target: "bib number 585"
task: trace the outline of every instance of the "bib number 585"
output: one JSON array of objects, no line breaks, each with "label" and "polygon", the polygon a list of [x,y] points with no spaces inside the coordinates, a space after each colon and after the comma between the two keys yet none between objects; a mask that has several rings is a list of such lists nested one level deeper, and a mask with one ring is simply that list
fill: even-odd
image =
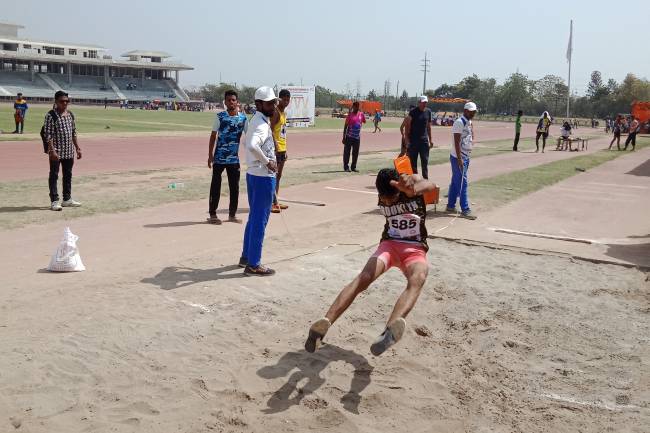
[{"label": "bib number 585", "polygon": [[398,219],[395,219],[391,220],[391,227],[395,229],[402,230],[411,229],[415,228],[417,224],[416,220],[412,219],[408,220],[404,219],[396,220]]}]

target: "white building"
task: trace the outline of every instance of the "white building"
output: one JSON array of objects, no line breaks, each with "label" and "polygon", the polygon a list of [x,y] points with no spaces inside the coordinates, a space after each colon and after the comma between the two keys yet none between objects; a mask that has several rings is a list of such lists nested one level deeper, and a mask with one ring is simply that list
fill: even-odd
[{"label": "white building", "polygon": [[171,60],[171,55],[164,52],[136,50],[125,53],[118,59],[114,59],[104,47],[87,44],[65,43],[32,39],[19,36],[19,31],[23,26],[5,23],[0,23],[0,99],[12,99],[19,91],[32,100],[51,100],[54,92],[60,89],[65,90],[76,101],[98,102],[127,100],[132,101],[149,101],[153,100],[185,102],[189,99],[179,86],[180,71],[193,70],[190,66]]}]

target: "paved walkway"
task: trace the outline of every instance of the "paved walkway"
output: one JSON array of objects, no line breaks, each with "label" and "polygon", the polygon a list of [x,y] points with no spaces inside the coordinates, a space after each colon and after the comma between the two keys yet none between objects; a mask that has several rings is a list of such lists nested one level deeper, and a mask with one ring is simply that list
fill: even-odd
[{"label": "paved walkway", "polygon": [[561,252],[581,257],[597,260],[623,262],[650,267],[650,147],[626,155],[521,198],[507,205],[483,214],[475,221],[456,219],[451,226],[449,218],[436,218],[431,223],[432,231],[442,236],[518,247]]}]

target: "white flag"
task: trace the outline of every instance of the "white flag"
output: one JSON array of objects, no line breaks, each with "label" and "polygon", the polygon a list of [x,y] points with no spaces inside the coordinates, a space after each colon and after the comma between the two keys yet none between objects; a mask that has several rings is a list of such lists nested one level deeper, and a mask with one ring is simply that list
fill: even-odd
[{"label": "white flag", "polygon": [[571,19],[570,30],[570,35],[567,49],[566,56],[568,62],[571,62],[572,52],[573,48],[572,47],[573,24],[573,22]]}]

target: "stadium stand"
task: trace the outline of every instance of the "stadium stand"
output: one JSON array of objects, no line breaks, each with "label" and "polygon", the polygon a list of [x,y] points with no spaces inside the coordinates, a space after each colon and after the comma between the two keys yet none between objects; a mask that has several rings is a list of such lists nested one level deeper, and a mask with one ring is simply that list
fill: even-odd
[{"label": "stadium stand", "polygon": [[66,90],[76,102],[101,103],[107,100],[113,102],[126,100],[130,102],[159,101],[189,102],[189,98],[179,86],[180,71],[192,70],[192,67],[170,60],[171,56],[166,52],[137,50],[127,52],[115,60],[103,47],[86,44],[75,44],[29,39],[18,35],[20,25],[0,23],[0,100],[12,100],[19,91],[33,101],[50,101],[56,89]]}]

